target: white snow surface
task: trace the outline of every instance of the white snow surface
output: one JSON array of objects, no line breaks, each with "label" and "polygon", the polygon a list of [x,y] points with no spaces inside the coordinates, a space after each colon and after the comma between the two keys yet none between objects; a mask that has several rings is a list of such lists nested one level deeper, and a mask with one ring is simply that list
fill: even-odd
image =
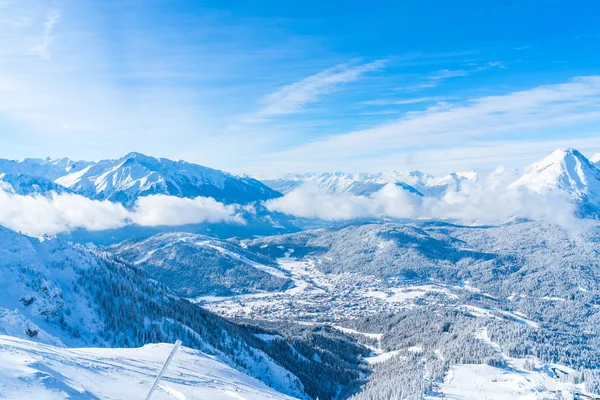
[{"label": "white snow surface", "polygon": [[[525,360],[515,360],[512,365],[512,369],[498,368],[482,364],[456,365],[447,373],[444,383],[440,385],[439,393],[426,397],[426,399],[440,399],[443,392],[443,398],[449,400],[531,400],[554,399],[574,399],[583,397],[574,397],[576,393],[581,393],[582,389],[573,384],[562,382],[556,378],[553,371],[561,371],[562,366],[550,366],[537,363],[535,371],[528,371],[523,368]],[[598,398],[589,395],[588,399]],[[557,397],[559,392],[563,397]]]},{"label": "white snow surface", "polygon": [[[25,399],[48,400],[71,399],[144,399],[158,372],[172,349],[171,344],[153,344],[138,348],[76,348],[66,349],[6,336],[0,336],[0,399]],[[228,366],[217,358],[192,349],[182,347],[173,360],[153,396],[153,400],[209,399],[214,400],[259,400],[294,399],[272,389],[263,383]]]},{"label": "white snow surface", "polygon": [[388,360],[397,355],[400,352],[397,350],[396,350],[384,353],[369,357],[365,357],[364,360],[369,364],[376,364],[387,361]]},{"label": "white snow surface", "polygon": [[[583,384],[575,384],[568,382],[567,376],[575,371],[570,368],[556,364],[545,364],[535,357],[519,358],[508,357],[503,354],[499,345],[491,341],[485,328],[474,333],[476,337],[489,345],[505,359],[508,367],[498,368],[483,364],[464,364],[451,366],[445,377],[444,382],[437,387],[436,393],[430,395],[425,398],[430,400],[442,398],[449,400],[478,400],[482,399],[495,400],[531,400],[554,399],[596,399],[600,397],[585,392]],[[534,366],[533,370],[524,368],[526,361]]]}]

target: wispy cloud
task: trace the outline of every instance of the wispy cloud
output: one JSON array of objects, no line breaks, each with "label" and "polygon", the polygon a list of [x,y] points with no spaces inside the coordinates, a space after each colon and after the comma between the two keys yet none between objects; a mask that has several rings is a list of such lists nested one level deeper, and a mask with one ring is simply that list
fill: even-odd
[{"label": "wispy cloud", "polygon": [[456,70],[442,69],[435,74],[429,77],[430,80],[436,81],[453,78],[456,77],[461,77],[470,75],[471,72],[470,72],[466,70]]},{"label": "wispy cloud", "polygon": [[399,99],[387,99],[371,100],[362,102],[361,104],[366,105],[373,105],[377,106],[386,105],[407,105],[428,102],[436,102],[447,99],[446,97],[413,97],[415,98]]},{"label": "wispy cloud", "polygon": [[302,160],[303,165],[325,163],[336,169],[358,160],[366,164],[370,162],[377,163],[383,156],[400,159],[399,154],[427,149],[442,149],[446,147],[466,147],[482,140],[493,145],[493,141],[505,141],[508,135],[518,132],[520,141],[534,138],[534,134],[543,128],[553,128],[600,121],[600,76],[577,77],[567,83],[548,85],[503,95],[478,98],[456,105],[429,108],[424,111],[405,114],[402,118],[391,120],[372,128],[331,136],[276,154],[267,155],[264,162],[275,163],[279,160]]},{"label": "wispy cloud", "polygon": [[257,112],[247,119],[247,122],[261,122],[270,118],[285,115],[298,113],[304,110],[308,104],[319,101],[322,96],[340,90],[343,84],[349,83],[358,80],[366,73],[381,69],[387,61],[385,60],[378,60],[373,62],[360,64],[352,63],[340,64],[303,79],[295,83],[285,86],[266,96],[261,101],[261,107]]},{"label": "wispy cloud", "polygon": [[439,86],[442,81],[449,79],[460,77],[465,77],[476,73],[485,71],[494,68],[506,68],[505,64],[499,61],[492,61],[482,64],[472,63],[468,65],[469,68],[450,70],[452,69],[443,69],[435,72],[419,82],[395,88],[396,91],[405,92],[414,92],[426,89],[430,89]]},{"label": "wispy cloud", "polygon": [[59,11],[50,11],[46,16],[45,20],[43,24],[43,31],[42,35],[41,42],[37,44],[30,48],[30,53],[44,60],[48,60],[51,58],[50,49],[51,44],[53,39],[53,32],[55,27],[58,23],[60,19],[61,15]]}]

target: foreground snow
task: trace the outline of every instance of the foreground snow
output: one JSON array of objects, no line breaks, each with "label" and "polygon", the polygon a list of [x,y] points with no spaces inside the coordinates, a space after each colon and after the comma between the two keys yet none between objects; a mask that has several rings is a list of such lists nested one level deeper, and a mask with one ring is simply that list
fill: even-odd
[{"label": "foreground snow", "polygon": [[[147,345],[141,348],[122,349],[94,348],[66,349],[0,335],[0,399],[35,399],[39,400],[72,399],[144,399],[157,373],[170,352],[172,345],[166,344]],[[181,348],[166,373],[152,399],[157,400],[177,399],[246,400],[293,399],[275,391],[264,384],[224,364],[216,358],[188,348]]]}]

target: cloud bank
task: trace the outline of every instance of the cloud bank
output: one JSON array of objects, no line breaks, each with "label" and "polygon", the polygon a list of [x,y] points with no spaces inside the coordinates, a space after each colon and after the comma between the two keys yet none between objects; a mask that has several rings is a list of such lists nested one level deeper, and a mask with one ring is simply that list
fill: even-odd
[{"label": "cloud bank", "polygon": [[[576,207],[567,196],[559,193],[536,193],[523,188],[516,189],[509,186],[514,180],[515,170],[498,169],[487,176],[461,182],[458,190],[449,189],[439,197],[423,197],[390,183],[370,195],[355,195],[347,192],[332,194],[313,183],[303,185],[282,197],[264,202],[268,210],[298,217],[328,221],[344,221],[387,217],[398,219],[447,220],[467,224],[497,224],[520,218],[543,221],[564,226],[576,226],[582,222],[575,215]],[[14,230],[35,236],[65,232],[80,228],[93,231],[121,228],[128,225],[149,226],[176,226],[201,223],[216,223],[247,224],[242,215],[253,210],[239,205],[226,205],[211,198],[199,197],[190,199],[164,195],[140,197],[130,210],[117,203],[93,200],[76,194],[20,195],[12,192],[10,186],[0,182],[0,224]]]},{"label": "cloud bank", "polygon": [[562,225],[567,225],[576,223],[575,207],[566,196],[558,194],[537,194],[525,189],[517,190],[508,187],[510,171],[498,170],[482,179],[463,182],[459,191],[448,190],[439,198],[418,196],[394,184],[388,184],[378,191],[368,196],[345,193],[337,194],[327,193],[325,189],[310,184],[304,185],[279,198],[268,201],[266,205],[269,210],[303,218],[316,218],[329,221],[342,221],[355,219],[388,217],[402,219],[452,220],[470,224],[483,224],[502,223],[513,219],[522,218],[545,221]]},{"label": "cloud bank", "polygon": [[14,230],[35,236],[46,234],[55,234],[81,228],[93,231],[120,228],[129,225],[151,226],[180,225],[202,223],[232,223],[241,224],[246,223],[238,213],[238,208],[220,203],[211,198],[198,197],[193,199],[188,199],[162,195],[142,197],[137,200],[132,210],[128,210],[120,204],[107,201],[91,200],[80,195],[68,194],[54,194],[50,196],[35,195],[28,196],[11,193],[7,185],[0,185],[0,224]]}]

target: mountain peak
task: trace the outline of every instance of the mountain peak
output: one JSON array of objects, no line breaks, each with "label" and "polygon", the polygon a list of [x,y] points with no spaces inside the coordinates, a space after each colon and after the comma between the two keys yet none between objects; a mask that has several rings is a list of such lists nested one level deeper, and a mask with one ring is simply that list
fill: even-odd
[{"label": "mountain peak", "polygon": [[552,175],[556,176],[560,174],[567,174],[572,178],[585,178],[584,175],[588,173],[595,173],[596,169],[590,160],[577,150],[572,148],[567,148],[565,149],[558,149],[540,161],[531,165],[526,172],[526,174],[536,173],[540,174],[546,171],[545,175]]},{"label": "mountain peak", "polygon": [[518,188],[523,187],[539,193],[554,192],[566,194],[574,200],[580,200],[600,207],[600,170],[578,151],[574,149],[558,149],[540,161],[533,164],[528,168],[523,176],[513,183],[512,188]]},{"label": "mountain peak", "polygon": [[158,160],[160,159],[150,156],[146,155],[142,153],[133,151],[135,152],[130,152],[120,159],[123,160],[131,159],[142,160]]},{"label": "mountain peak", "polygon": [[572,148],[559,148],[551,153],[551,154],[544,159],[548,161],[554,161],[554,162],[566,159],[567,158],[576,158],[581,160],[585,162],[589,162],[589,160],[581,153],[576,149]]}]

